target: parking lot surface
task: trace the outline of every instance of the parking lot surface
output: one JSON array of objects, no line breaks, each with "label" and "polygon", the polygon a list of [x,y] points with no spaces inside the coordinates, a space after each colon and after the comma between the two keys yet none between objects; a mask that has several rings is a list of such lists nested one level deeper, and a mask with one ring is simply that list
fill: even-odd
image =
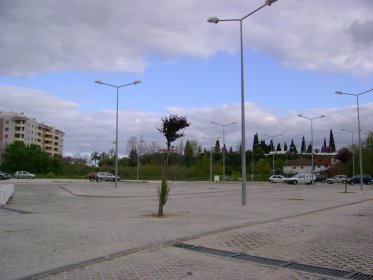
[{"label": "parking lot surface", "polygon": [[[11,180],[6,183],[15,183],[15,195],[7,205],[0,208],[0,279],[333,279],[348,275],[349,279],[373,279],[373,186],[365,186],[362,192],[359,185],[349,186],[349,192],[344,194],[344,184],[318,184],[314,186],[256,183],[247,185],[247,205],[241,206],[241,183],[172,182],[169,200],[165,206],[165,217],[156,218],[158,182],[120,182],[115,189],[113,183],[92,182],[81,180]],[[306,268],[294,269],[289,265],[277,266],[272,263],[262,263],[205,253],[204,248],[233,254],[283,262]],[[325,273],[325,269],[334,270],[335,274]]]}]

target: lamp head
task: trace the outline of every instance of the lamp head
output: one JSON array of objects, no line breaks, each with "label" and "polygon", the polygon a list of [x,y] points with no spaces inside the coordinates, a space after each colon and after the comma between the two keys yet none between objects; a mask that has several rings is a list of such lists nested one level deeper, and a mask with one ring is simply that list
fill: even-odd
[{"label": "lamp head", "polygon": [[265,3],[265,4],[269,6],[278,0],[266,0]]},{"label": "lamp head", "polygon": [[140,80],[137,80],[133,81],[133,85],[134,83],[135,85],[141,83],[141,81]]},{"label": "lamp head", "polygon": [[322,118],[327,117],[325,115],[321,115],[320,118]]},{"label": "lamp head", "polygon": [[210,23],[214,23],[217,24],[219,22],[219,18],[215,17],[210,17],[210,19],[209,17],[207,21]]},{"label": "lamp head", "polygon": [[302,114],[298,114],[299,117],[303,117],[303,115]]},{"label": "lamp head", "polygon": [[337,90],[339,91],[335,91],[335,95],[336,94],[342,95],[343,93],[344,92]]},{"label": "lamp head", "polygon": [[102,84],[104,83],[100,80],[96,80],[95,83],[103,85]]}]

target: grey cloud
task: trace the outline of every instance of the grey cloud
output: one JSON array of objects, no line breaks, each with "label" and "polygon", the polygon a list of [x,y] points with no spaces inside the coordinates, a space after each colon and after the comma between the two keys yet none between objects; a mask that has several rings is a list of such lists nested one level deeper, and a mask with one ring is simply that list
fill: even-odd
[{"label": "grey cloud", "polygon": [[347,30],[351,35],[353,39],[352,40],[363,44],[370,45],[372,44],[373,40],[373,20],[366,21],[362,22],[357,20],[352,23]]},{"label": "grey cloud", "polygon": [[[61,1],[54,0],[44,1],[1,0],[0,7],[0,75],[9,76],[33,75],[37,73],[72,70],[143,72],[149,62],[147,58],[153,56],[159,56],[165,59],[172,59],[182,55],[198,57],[208,57],[222,50],[229,52],[239,51],[237,23],[230,23],[214,25],[206,22],[208,16],[239,17],[261,5],[264,1],[223,1],[203,2],[195,0],[163,1],[130,0],[126,1],[113,0],[107,1],[79,1],[75,0]],[[367,44],[354,45],[352,40],[371,41],[371,21],[372,7],[368,0],[333,0],[327,1],[319,0],[307,1],[287,0],[277,2],[249,18],[244,22],[244,33],[245,47],[264,52],[275,57],[284,64],[291,67],[321,71],[348,72],[357,75],[367,75],[372,73],[373,57],[371,47]]]}]

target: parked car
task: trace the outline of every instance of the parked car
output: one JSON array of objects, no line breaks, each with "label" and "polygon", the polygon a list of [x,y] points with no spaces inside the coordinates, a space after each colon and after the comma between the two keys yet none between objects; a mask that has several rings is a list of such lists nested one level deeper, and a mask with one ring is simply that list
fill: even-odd
[{"label": "parked car", "polygon": [[95,181],[97,179],[97,175],[96,172],[90,172],[88,175],[88,179],[91,181]]},{"label": "parked car", "polygon": [[327,181],[328,177],[320,175],[317,175],[314,181],[316,182],[320,182],[325,183]]},{"label": "parked car", "polygon": [[25,178],[28,179],[33,179],[37,176],[34,174],[32,174],[26,171],[17,171],[14,176],[17,179]]},{"label": "parked car", "polygon": [[287,177],[285,177],[281,175],[273,175],[269,177],[269,182],[272,183],[283,183],[286,178]]},{"label": "parked car", "polygon": [[[349,178],[347,182],[352,185],[355,184],[359,184],[360,182],[360,175],[355,175],[357,176],[354,176],[350,178]],[[365,184],[370,185],[372,182],[372,177],[369,175],[363,175],[363,184]]]},{"label": "parked car", "polygon": [[[104,181],[111,181],[115,182],[115,176],[113,175],[109,172],[98,172],[96,175],[96,181],[98,182],[103,180]],[[117,180],[118,181],[120,181],[120,177],[118,175]]]},{"label": "parked car", "polygon": [[0,171],[0,180],[4,180],[12,178],[13,177],[9,174],[5,172]]},{"label": "parked car", "polygon": [[344,175],[337,175],[328,179],[327,180],[326,182],[329,184],[338,183],[345,183],[347,179],[348,178]]},{"label": "parked car", "polygon": [[301,183],[309,185],[312,184],[312,177],[315,182],[316,177],[315,175],[309,174],[297,174],[290,178],[286,178],[284,181],[285,183],[292,184],[297,185],[295,184]]}]

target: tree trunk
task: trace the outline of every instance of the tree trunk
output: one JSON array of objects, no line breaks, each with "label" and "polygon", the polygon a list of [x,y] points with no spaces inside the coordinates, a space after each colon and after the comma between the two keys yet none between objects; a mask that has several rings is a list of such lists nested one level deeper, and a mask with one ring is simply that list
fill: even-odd
[{"label": "tree trunk", "polygon": [[156,216],[160,217],[163,216],[163,207],[165,203],[165,197],[167,190],[167,161],[169,160],[164,160],[164,168],[163,173],[162,180],[159,193],[159,202],[158,215]]}]

